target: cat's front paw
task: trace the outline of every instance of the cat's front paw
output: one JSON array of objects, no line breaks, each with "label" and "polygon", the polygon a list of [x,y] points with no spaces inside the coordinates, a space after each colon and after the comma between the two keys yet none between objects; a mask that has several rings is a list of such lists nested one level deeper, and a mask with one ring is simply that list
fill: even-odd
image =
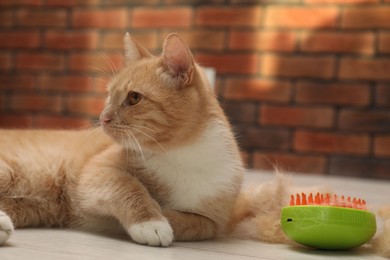
[{"label": "cat's front paw", "polygon": [[170,245],[173,241],[174,236],[173,235],[173,231],[170,225],[166,219],[162,219],[164,220],[159,220],[147,221],[132,225],[128,230],[131,237],[135,242],[142,244],[153,246],[159,246],[166,247]]},{"label": "cat's front paw", "polygon": [[14,228],[11,220],[8,215],[7,216],[4,212],[0,211],[0,245],[7,241],[9,237],[10,237],[14,230]]}]

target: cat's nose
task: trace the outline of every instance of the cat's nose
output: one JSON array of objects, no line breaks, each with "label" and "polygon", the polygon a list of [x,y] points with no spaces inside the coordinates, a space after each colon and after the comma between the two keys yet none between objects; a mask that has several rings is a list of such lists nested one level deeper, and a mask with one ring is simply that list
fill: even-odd
[{"label": "cat's nose", "polygon": [[112,118],[107,115],[101,115],[100,118],[100,122],[104,124],[106,124],[110,122],[111,122]]}]

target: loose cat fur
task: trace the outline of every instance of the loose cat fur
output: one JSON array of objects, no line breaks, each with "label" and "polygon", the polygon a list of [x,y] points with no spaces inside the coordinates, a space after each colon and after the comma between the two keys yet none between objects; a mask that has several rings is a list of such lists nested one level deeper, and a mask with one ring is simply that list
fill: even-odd
[{"label": "loose cat fur", "polygon": [[188,48],[177,35],[171,34],[165,40],[161,57],[154,57],[127,34],[125,38],[125,56],[128,65],[112,79],[108,86],[109,94],[105,108],[100,117],[102,129],[76,131],[12,130],[0,130],[0,243],[4,243],[16,227],[64,227],[96,231],[100,229],[123,229],[137,243],[155,246],[168,246],[174,241],[202,240],[215,237],[225,230],[241,185],[243,166],[237,146],[229,124],[210,87]]}]

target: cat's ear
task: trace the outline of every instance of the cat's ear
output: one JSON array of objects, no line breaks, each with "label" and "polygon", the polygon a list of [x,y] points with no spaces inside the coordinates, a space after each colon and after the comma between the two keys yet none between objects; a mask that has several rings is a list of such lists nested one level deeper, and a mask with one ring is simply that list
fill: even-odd
[{"label": "cat's ear", "polygon": [[131,37],[129,33],[126,33],[124,39],[124,52],[127,63],[131,63],[142,58],[151,57],[152,57],[152,54],[151,54],[142,46]]},{"label": "cat's ear", "polygon": [[181,38],[176,34],[169,34],[165,40],[163,45],[162,60],[163,65],[166,67],[167,71],[172,77],[180,79],[185,85],[189,85],[192,81],[195,67],[194,60],[192,54],[187,46]]}]

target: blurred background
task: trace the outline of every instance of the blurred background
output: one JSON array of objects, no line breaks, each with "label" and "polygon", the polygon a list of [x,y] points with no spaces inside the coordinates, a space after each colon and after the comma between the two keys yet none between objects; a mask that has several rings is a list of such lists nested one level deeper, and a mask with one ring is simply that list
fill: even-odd
[{"label": "blurred background", "polygon": [[216,68],[215,90],[236,132],[248,167],[270,170],[275,164],[285,170],[314,174],[343,175],[390,179],[390,0],[203,0],[0,0],[0,128],[83,128],[95,121],[103,107],[107,75],[122,67],[122,39],[126,31],[155,54],[160,51],[164,37],[171,32],[178,32],[193,51],[195,58],[201,65]]}]

